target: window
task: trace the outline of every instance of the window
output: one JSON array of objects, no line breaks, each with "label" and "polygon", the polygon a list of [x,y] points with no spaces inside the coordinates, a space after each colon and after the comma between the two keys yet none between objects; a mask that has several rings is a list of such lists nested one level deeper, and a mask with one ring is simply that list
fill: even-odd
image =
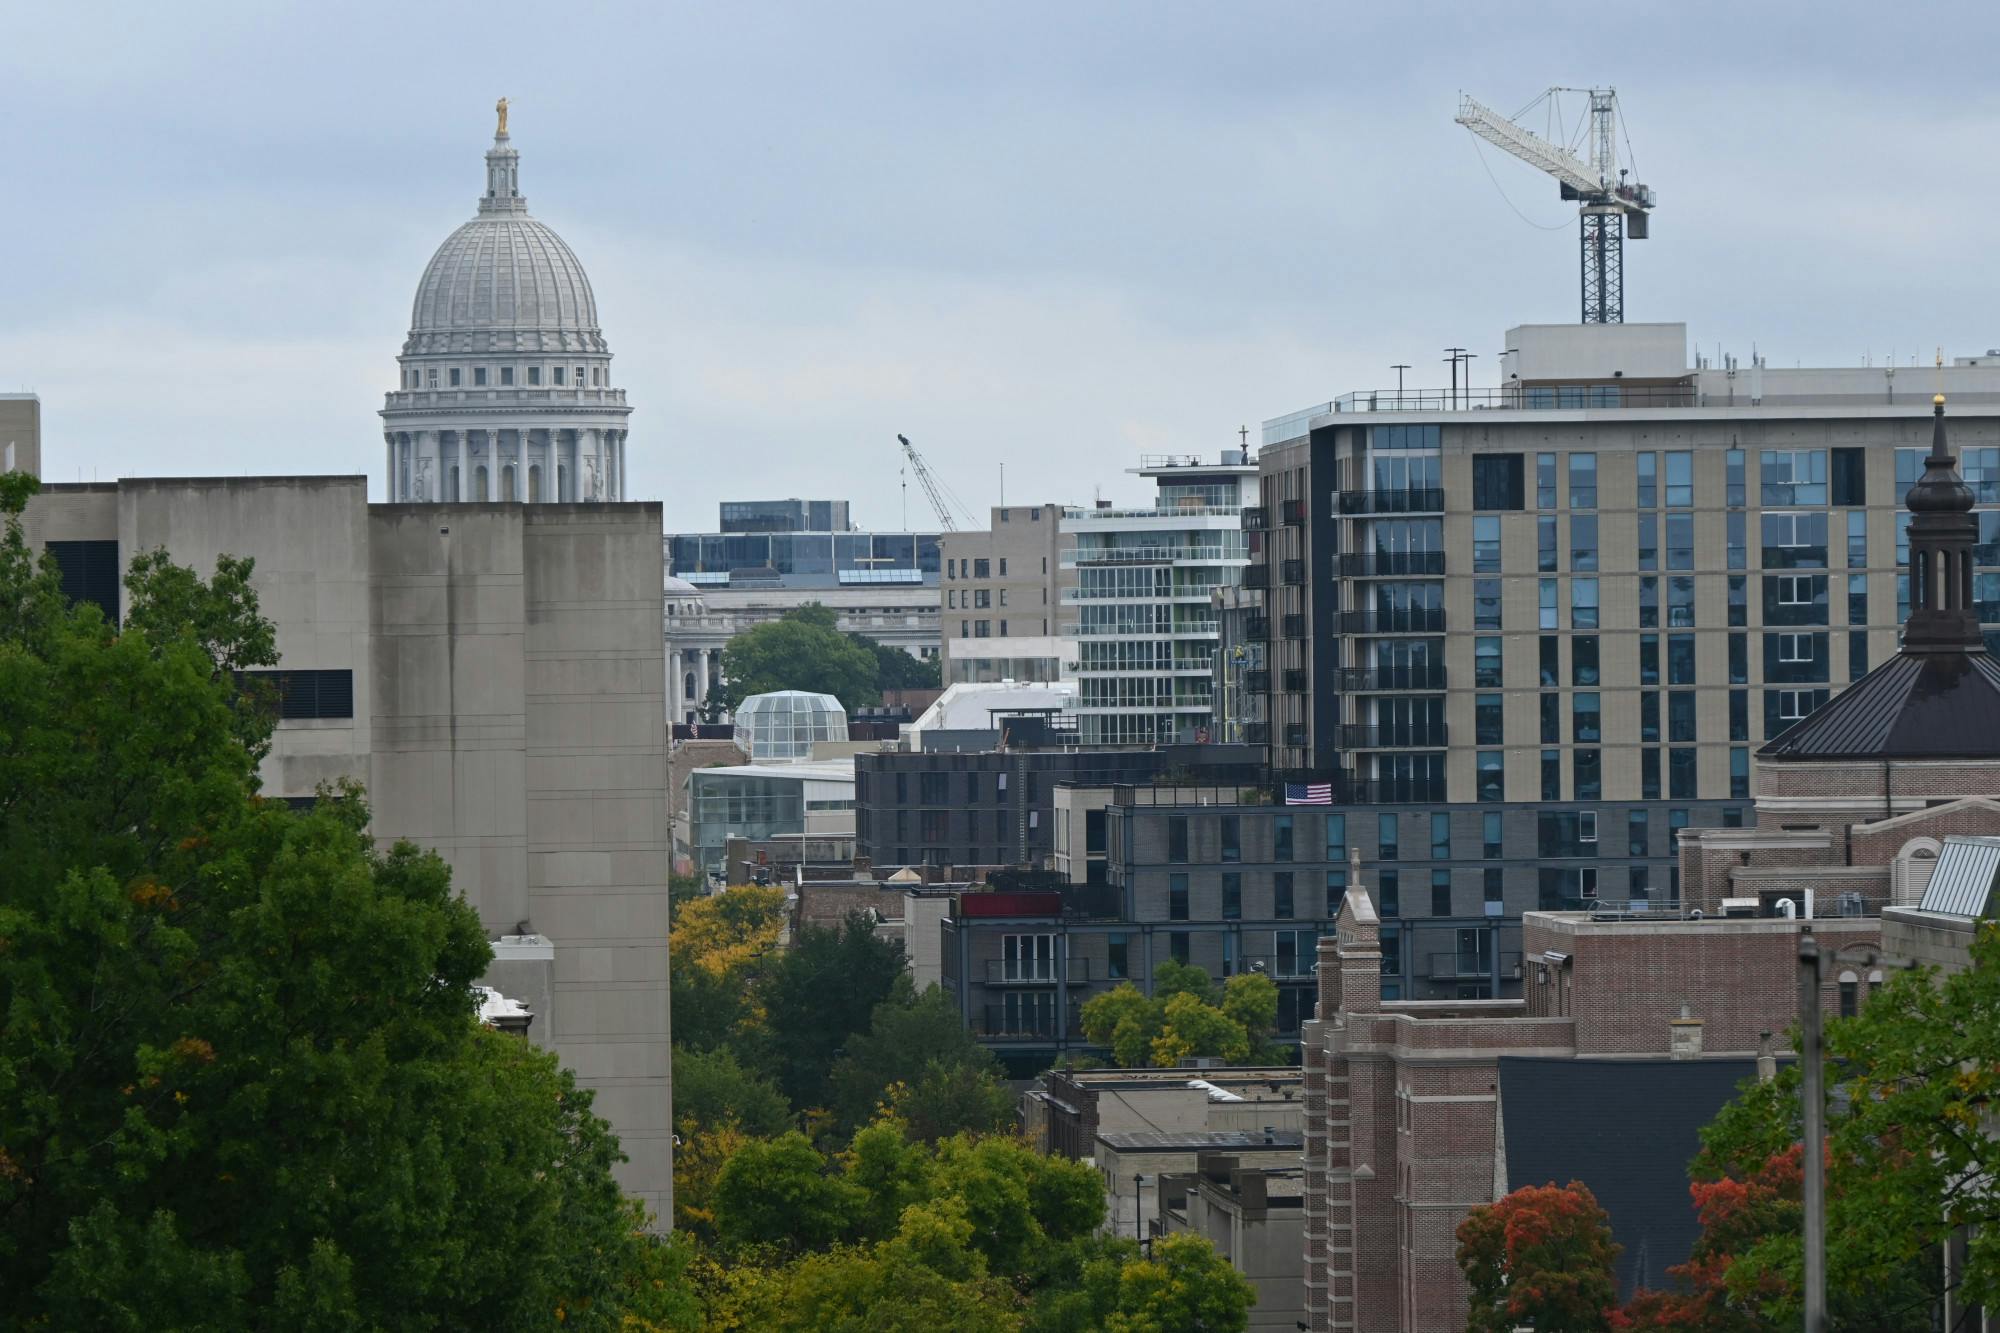
[{"label": "window", "polygon": [[[1571,629],[1595,629],[1599,627],[1599,591],[1598,580],[1594,578],[1572,578],[1571,583]],[[1679,582],[1686,581],[1689,585],[1689,601],[1692,602],[1692,580],[1673,580]],[[1692,624],[1691,612],[1688,623]]]},{"label": "window", "polygon": [[947,578],[954,579],[957,577],[957,561],[954,559],[947,559]]},{"label": "window", "polygon": [[1282,871],[1273,874],[1273,915],[1279,919],[1291,919],[1295,914],[1294,891],[1294,872]]},{"label": "window", "polygon": [[1764,565],[1769,568],[1827,568],[1826,514],[1822,512],[1797,513],[1767,512],[1762,516],[1761,533]]},{"label": "window", "polygon": [[1695,580],[1690,576],[1670,576],[1667,581],[1668,591],[1668,626],[1679,628],[1692,628],[1696,625],[1695,610]]},{"label": "window", "polygon": [[512,386],[514,383],[514,369],[511,367],[500,367],[500,384],[503,386]]},{"label": "window", "polygon": [[1696,692],[1691,690],[1674,690],[1668,692],[1668,740],[1674,742],[1692,742],[1696,740]]},{"label": "window", "polygon": [[1324,915],[1329,918],[1337,917],[1346,893],[1347,883],[1346,871],[1342,869],[1331,869],[1325,873],[1325,883],[1326,905]]},{"label": "window", "polygon": [[1595,571],[1598,567],[1598,522],[1594,515],[1580,515],[1572,514],[1570,518],[1570,567],[1572,571]]},{"label": "window", "polygon": [[439,386],[439,374],[438,369],[434,367],[427,368],[427,387],[435,391]]},{"label": "window", "polygon": [[454,367],[449,369],[448,374],[448,385],[451,387],[459,387],[461,383],[462,372],[460,368]]},{"label": "window", "polygon": [[45,547],[58,566],[62,591],[71,605],[88,602],[98,606],[107,623],[115,625],[119,620],[121,573],[119,543],[115,540],[49,541]]},{"label": "window", "polygon": [[1868,589],[1866,574],[1850,574],[1847,583],[1847,620],[1850,625],[1863,626],[1867,625]]},{"label": "window", "polygon": [[1760,498],[1763,505],[1825,505],[1827,501],[1827,456],[1825,450],[1763,450],[1760,456]]},{"label": "window", "polygon": [[1658,742],[1661,738],[1659,695],[1658,691],[1642,691],[1639,697],[1639,720],[1640,738],[1642,742]]},{"label": "window", "polygon": [[1183,872],[1169,875],[1169,920],[1184,921],[1189,920],[1189,876]]},{"label": "window", "polygon": [[478,387],[486,386],[488,382],[488,372],[486,367],[474,367],[473,372],[473,386]]},{"label": "window", "polygon": [[974,638],[986,638],[991,637],[991,621],[986,619],[979,619],[974,622]]},{"label": "window", "polygon": [[1504,744],[1504,709],[1503,696],[1499,694],[1482,694],[1475,696],[1475,744],[1496,746]]},{"label": "window", "polygon": [[1473,560],[1474,572],[1501,572],[1501,553],[1500,520],[1497,516],[1476,516],[1473,521]]},{"label": "window", "polygon": [[1571,510],[1596,508],[1597,484],[1597,461],[1595,453],[1571,453],[1568,459],[1569,481],[1569,505]]},{"label": "window", "polygon": [[1008,591],[1005,587],[998,589],[997,600],[997,605],[1004,609],[1008,604],[1007,599],[1008,595]]},{"label": "window", "polygon": [[1830,503],[1836,506],[1862,506],[1866,505],[1865,449],[1857,447],[1834,448],[1831,452],[1830,487]]},{"label": "window", "polygon": [[1378,915],[1384,919],[1400,916],[1399,889],[1399,872],[1395,870],[1383,870],[1378,872],[1377,881],[1380,900],[1377,905]]},{"label": "window", "polygon": [[1659,565],[1659,518],[1656,514],[1642,513],[1637,517],[1637,568],[1642,571],[1658,570]]},{"label": "window", "polygon": [[1433,870],[1431,877],[1431,916],[1446,917],[1452,915],[1451,879],[1449,870]]},{"label": "window", "polygon": [[1594,692],[1576,692],[1572,697],[1573,740],[1578,743],[1598,743],[1601,739],[1600,695]]},{"label": "window", "polygon": [[1473,459],[1473,508],[1477,510],[1521,510],[1524,504],[1523,457],[1518,454],[1476,455]]},{"label": "window", "polygon": [[1727,635],[1728,680],[1730,684],[1748,684],[1748,668],[1747,633],[1733,632]]},{"label": "window", "polygon": [[1693,507],[1692,456],[1691,451],[1669,451],[1666,455],[1667,485],[1666,503],[1668,508],[1689,508]]},{"label": "window", "polygon": [[1273,816],[1273,861],[1288,862],[1294,859],[1294,820],[1290,814]]},{"label": "window", "polygon": [[1504,899],[1504,873],[1499,867],[1485,869],[1482,873],[1483,889],[1483,901],[1486,908],[1486,916],[1498,916]]},{"label": "window", "polygon": [[991,564],[988,558],[974,558],[972,562],[973,566],[973,577],[980,579],[985,579],[990,577]]},{"label": "window", "polygon": [[1632,857],[1646,857],[1650,855],[1650,812],[1644,809],[1630,809],[1628,813],[1628,855]]},{"label": "window", "polygon": [[1503,816],[1497,812],[1487,812],[1482,815],[1482,857],[1489,859],[1499,858],[1503,853]]},{"label": "window", "polygon": [[1167,860],[1171,863],[1181,864],[1188,862],[1188,822],[1186,816],[1167,816]]},{"label": "window", "polygon": [[[1865,511],[1855,510],[1846,515],[1847,531],[1847,566],[1852,569],[1861,569],[1867,567],[1867,516]],[[1986,535],[1983,530],[1986,525],[1982,522],[1982,538]],[[1990,560],[1983,563],[1994,563]]]},{"label": "window", "polygon": [[1553,510],[1557,508],[1557,474],[1556,455],[1552,453],[1539,453],[1537,457],[1536,469],[1537,491],[1536,508],[1542,510]]},{"label": "window", "polygon": [[1502,684],[1502,640],[1498,637],[1477,637],[1474,646],[1474,683],[1476,688],[1500,688]]},{"label": "window", "polygon": [[1168,935],[1169,955],[1173,961],[1184,966],[1190,962],[1190,933],[1186,931],[1169,931]]},{"label": "window", "polygon": [[1829,692],[1824,689],[1781,689],[1764,691],[1765,727],[1766,739],[1775,739],[1795,723],[1808,717],[1827,700]]},{"label": "window", "polygon": [[1539,742],[1544,745],[1555,745],[1561,743],[1561,694],[1546,691],[1539,696]]},{"label": "window", "polygon": [[1599,856],[1597,811],[1542,811],[1537,814],[1537,855],[1543,858],[1594,858]]},{"label": "window", "polygon": [[1694,799],[1696,794],[1697,752],[1693,747],[1669,748],[1669,797],[1675,799]]},{"label": "window", "polygon": [[1559,566],[1557,521],[1553,514],[1537,518],[1537,570],[1544,573],[1555,572]]},{"label": "window", "polygon": [[1541,799],[1548,801],[1561,800],[1561,751],[1556,749],[1543,749],[1540,758],[1541,784]]},{"label": "window", "polygon": [[1658,748],[1647,747],[1641,750],[1641,798],[1645,800],[1658,800],[1661,796],[1661,779],[1660,752]]},{"label": "window", "polygon": [[1107,975],[1111,980],[1123,979],[1128,976],[1128,935],[1123,932],[1112,932],[1107,935]]},{"label": "window", "polygon": [[1476,579],[1474,583],[1474,628],[1479,629],[1492,629],[1497,630],[1502,628],[1502,582],[1497,579]]},{"label": "window", "polygon": [[1659,660],[1659,636],[1655,634],[1641,634],[1639,646],[1639,683],[1643,685],[1657,685],[1660,679]]},{"label": "window", "polygon": [[1570,642],[1572,663],[1571,684],[1575,686],[1595,686],[1599,684],[1599,641],[1596,635],[1577,635],[1572,637]]},{"label": "window", "polygon": [[1317,931],[1308,929],[1298,930],[1282,930],[1274,932],[1274,963],[1278,977],[1300,977],[1310,975],[1317,946]]},{"label": "window", "polygon": [[1008,573],[1007,562],[1007,557],[999,557],[997,563],[997,572],[1000,577],[1006,577]]},{"label": "window", "polygon": [[1226,863],[1241,861],[1240,832],[1240,816],[1226,815],[1219,818],[1219,859]]},{"label": "window", "polygon": [[537,366],[528,367],[527,374],[527,383],[531,386],[538,386],[541,382],[541,368]]},{"label": "window", "polygon": [[1643,903],[1650,898],[1649,867],[1638,865],[1628,868],[1628,896],[1633,903]]},{"label": "window", "polygon": [[1554,578],[1542,578],[1537,581],[1538,605],[1538,628],[1551,630],[1559,628],[1558,591],[1558,580]]},{"label": "window", "polygon": [[1730,690],[1728,700],[1728,727],[1730,740],[1749,740],[1748,703],[1748,690]]},{"label": "window", "polygon": [[1854,631],[1849,633],[1849,682],[1860,680],[1868,672],[1868,653],[1867,636],[1865,631]]},{"label": "window", "polygon": [[1559,662],[1559,637],[1554,635],[1544,635],[1539,637],[1538,648],[1538,657],[1539,683],[1544,687],[1554,687],[1560,685]]},{"label": "window", "polygon": [[553,367],[553,383],[560,386],[566,383],[565,368],[561,366]]},{"label": "window", "polygon": [[1657,628],[1659,624],[1659,581],[1657,576],[1641,576],[1638,581],[1638,595],[1637,616],[1639,626],[1643,628]]},{"label": "window", "polygon": [[1745,451],[1739,449],[1731,449],[1725,452],[1725,504],[1731,507],[1743,507],[1746,503]]},{"label": "window", "polygon": [[1747,625],[1747,576],[1733,575],[1727,578],[1727,624],[1731,627],[1742,627]]},{"label": "window", "polygon": [[1669,634],[1667,638],[1667,684],[1694,684],[1696,672],[1695,636],[1691,634]]},{"label": "window", "polygon": [[1764,635],[1765,676],[1766,682],[1789,683],[1820,683],[1829,680],[1825,633],[1776,633]]},{"label": "window", "polygon": [[1637,483],[1636,504],[1639,509],[1657,508],[1657,455],[1649,450],[1636,453],[1636,467]]},{"label": "window", "polygon": [[1738,746],[1730,748],[1730,797],[1735,798],[1746,798],[1750,795],[1749,752],[1747,747]]},{"label": "window", "polygon": [[1823,574],[1764,575],[1764,624],[1773,626],[1796,625],[1823,625],[1828,623],[1828,576]]},{"label": "window", "polygon": [[1431,830],[1431,848],[1430,855],[1435,859],[1451,859],[1451,816],[1447,813],[1435,812],[1430,816]]},{"label": "window", "polygon": [[1572,752],[1574,799],[1583,800],[1601,799],[1602,793],[1601,762],[1601,751],[1596,748],[1578,748]]},{"label": "window", "polygon": [[1851,971],[1843,971],[1839,976],[1837,983],[1838,1005],[1839,1018],[1855,1018],[1858,1013],[1858,998],[1859,980],[1857,974]]},{"label": "window", "polygon": [[238,672],[239,680],[257,682],[270,692],[277,718],[289,720],[308,719],[350,719],[354,716],[353,699],[353,672],[349,669],[288,669]]},{"label": "window", "polygon": [[1741,570],[1747,568],[1747,517],[1742,511],[1730,511],[1725,516],[1726,548],[1726,568],[1733,570]]},{"label": "window", "polygon": [[1341,814],[1328,814],[1325,818],[1325,860],[1336,863],[1344,863],[1348,856],[1345,815]]},{"label": "window", "polygon": [[1504,751],[1479,751],[1476,756],[1476,799],[1481,802],[1499,802],[1504,800]]},{"label": "window", "polygon": [[1666,521],[1666,567],[1670,570],[1692,570],[1694,566],[1694,518],[1692,514],[1668,514]]},{"label": "window", "polygon": [[1221,914],[1224,920],[1239,920],[1242,914],[1241,895],[1241,885],[1242,877],[1240,872],[1224,872],[1221,876]]},{"label": "window", "polygon": [[575,387],[583,388],[585,381],[585,376],[584,367],[578,366],[574,368],[572,381]]},{"label": "window", "polygon": [[1398,815],[1389,813],[1378,814],[1378,858],[1382,860],[1399,860],[1399,830]]},{"label": "window", "polygon": [[1002,980],[1009,982],[1054,980],[1055,976],[1054,950],[1056,938],[1052,934],[1002,935]]},{"label": "window", "polygon": [[991,595],[989,589],[981,588],[973,591],[973,606],[978,609],[988,609],[991,605]]}]

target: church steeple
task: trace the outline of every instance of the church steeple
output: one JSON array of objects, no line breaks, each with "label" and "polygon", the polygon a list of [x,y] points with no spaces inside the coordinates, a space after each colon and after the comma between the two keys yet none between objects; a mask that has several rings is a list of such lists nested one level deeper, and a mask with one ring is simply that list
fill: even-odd
[{"label": "church steeple", "polygon": [[1961,476],[1947,442],[1944,420],[1944,396],[1935,397],[1933,439],[1923,476],[1909,490],[1905,502],[1913,516],[1909,528],[1911,614],[1904,628],[1903,653],[1956,653],[1982,649],[1983,643],[1973,596],[1973,553],[1978,540],[1978,522],[1972,511],[1976,498]]}]

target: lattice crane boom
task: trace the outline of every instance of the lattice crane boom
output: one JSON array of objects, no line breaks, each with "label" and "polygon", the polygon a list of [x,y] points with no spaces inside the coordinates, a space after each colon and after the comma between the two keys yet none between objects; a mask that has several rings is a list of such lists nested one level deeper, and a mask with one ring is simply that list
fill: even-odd
[{"label": "lattice crane boom", "polygon": [[939,482],[935,478],[922,455],[907,438],[899,433],[897,437],[911,469],[915,474],[944,531],[957,531],[958,527],[952,509]]}]

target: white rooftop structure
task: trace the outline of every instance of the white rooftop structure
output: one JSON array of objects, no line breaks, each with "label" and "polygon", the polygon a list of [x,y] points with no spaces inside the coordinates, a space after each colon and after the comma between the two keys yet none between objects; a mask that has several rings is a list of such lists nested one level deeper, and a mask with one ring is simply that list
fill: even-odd
[{"label": "white rooftop structure", "polygon": [[737,737],[754,760],[783,760],[810,759],[816,742],[837,742],[849,740],[846,712],[836,697],[830,694],[795,691],[779,691],[748,696],[733,713]]},{"label": "white rooftop structure", "polygon": [[1015,712],[1052,710],[1072,714],[1077,704],[1078,688],[1075,682],[999,682],[953,682],[916,720],[901,727],[900,734],[907,749],[922,750],[925,733],[945,731],[974,731],[998,729],[994,715]]}]

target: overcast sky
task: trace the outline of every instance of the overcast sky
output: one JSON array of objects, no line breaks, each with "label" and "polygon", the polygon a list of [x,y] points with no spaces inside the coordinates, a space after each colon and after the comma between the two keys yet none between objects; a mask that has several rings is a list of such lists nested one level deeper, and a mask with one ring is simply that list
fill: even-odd
[{"label": "overcast sky", "polygon": [[[1996,7],[1860,4],[1392,5],[1218,3],[418,4],[91,6],[0,0],[0,387],[41,393],[47,477],[367,471],[381,497],[380,408],[429,254],[476,206],[497,95],[509,96],[524,194],[586,264],[632,415],[632,494],[664,501],[669,529],[712,529],[721,498],[851,497],[859,524],[900,526],[899,431],[972,506],[1011,502],[1137,497],[1140,452],[1214,452],[1248,426],[1414,367],[1411,384],[1443,383],[1442,348],[1470,347],[1475,380],[1490,384],[1505,327],[1576,318],[1575,222],[1549,181],[1451,123],[1460,88],[1510,113],[1551,83],[1618,87],[1639,174],[1661,197],[1651,240],[1627,247],[1627,317],[1685,321],[1701,346],[1819,365],[2000,347],[1994,252],[2000,112]],[[909,525],[933,526],[913,484]]]}]

